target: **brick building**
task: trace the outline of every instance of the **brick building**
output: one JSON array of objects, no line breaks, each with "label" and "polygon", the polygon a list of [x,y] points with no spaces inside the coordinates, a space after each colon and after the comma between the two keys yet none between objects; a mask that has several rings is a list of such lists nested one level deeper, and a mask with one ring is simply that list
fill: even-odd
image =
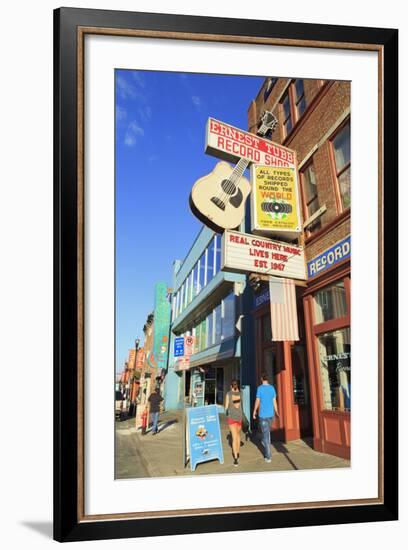
[{"label": "brick building", "polygon": [[316,450],[333,454],[346,458],[350,458],[350,376],[351,372],[350,325],[350,82],[272,78],[266,79],[257,96],[250,104],[248,114],[248,127],[251,132],[256,133],[264,110],[272,112],[279,122],[270,139],[296,151],[297,155],[303,219],[303,232],[297,241],[305,247],[308,275],[307,285],[297,287],[300,340],[296,342],[272,342],[270,332],[270,310],[266,283],[262,283],[253,304],[252,315],[255,337],[253,350],[256,357],[256,377],[263,371],[269,372],[277,388],[281,417],[274,422],[275,437],[285,441],[313,435],[313,445]]}]

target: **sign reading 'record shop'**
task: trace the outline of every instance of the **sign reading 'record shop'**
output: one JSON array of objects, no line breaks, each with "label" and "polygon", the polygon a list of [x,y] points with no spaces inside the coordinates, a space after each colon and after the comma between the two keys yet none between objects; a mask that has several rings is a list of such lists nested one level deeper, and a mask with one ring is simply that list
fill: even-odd
[{"label": "sign reading 'record shop'", "polygon": [[339,262],[350,257],[351,249],[351,238],[349,236],[336,244],[311,260],[307,262],[308,274],[308,278],[312,278],[330,268]]},{"label": "sign reading 'record shop'", "polygon": [[218,459],[222,465],[224,461],[218,412],[216,404],[207,406],[190,408],[186,409],[187,417],[188,442],[191,471],[195,469],[198,463]]},{"label": "sign reading 'record shop'", "polygon": [[296,155],[293,151],[269,140],[242,130],[220,121],[210,118],[207,123],[205,152],[213,156],[232,162],[237,162],[242,158],[247,159],[250,163],[263,164],[267,166],[286,167],[296,168]]}]

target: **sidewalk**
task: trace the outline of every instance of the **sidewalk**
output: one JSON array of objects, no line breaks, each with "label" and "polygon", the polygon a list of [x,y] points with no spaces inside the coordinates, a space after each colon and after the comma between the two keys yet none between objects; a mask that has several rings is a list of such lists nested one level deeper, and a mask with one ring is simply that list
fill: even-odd
[{"label": "sidewalk", "polygon": [[231,448],[229,444],[229,432],[225,416],[220,414],[221,434],[224,457],[224,464],[220,464],[218,460],[210,462],[198,464],[195,471],[191,471],[189,463],[183,469],[182,420],[182,411],[170,411],[160,414],[159,433],[153,437],[150,431],[144,436],[134,428],[134,418],[121,422],[116,422],[116,479],[122,479],[138,477],[165,477],[177,475],[193,475],[294,470],[336,468],[342,468],[351,466],[349,461],[330,455],[317,452],[312,449],[310,441],[301,440],[285,443],[272,441],[272,462],[268,464],[264,461],[259,438],[254,434],[251,440],[245,441],[245,435],[240,436],[244,444],[241,448],[239,467],[233,467]]}]

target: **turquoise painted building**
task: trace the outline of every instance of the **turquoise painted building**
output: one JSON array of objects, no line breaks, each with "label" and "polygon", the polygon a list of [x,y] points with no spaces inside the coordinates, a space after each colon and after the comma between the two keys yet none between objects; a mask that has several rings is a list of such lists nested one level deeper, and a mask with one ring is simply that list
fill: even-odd
[{"label": "turquoise painted building", "polygon": [[[176,409],[188,405],[217,404],[221,409],[232,379],[237,378],[244,384],[252,382],[243,371],[243,358],[250,353],[253,342],[250,329],[245,341],[242,336],[243,318],[243,308],[249,291],[249,299],[252,304],[252,291],[247,287],[245,275],[221,271],[222,252],[221,247],[221,236],[204,225],[183,261],[176,260],[173,265],[173,285],[171,309],[171,323],[168,365],[165,381],[164,393],[166,409]],[[187,369],[186,363],[174,355],[174,339],[192,335],[194,344]]]}]

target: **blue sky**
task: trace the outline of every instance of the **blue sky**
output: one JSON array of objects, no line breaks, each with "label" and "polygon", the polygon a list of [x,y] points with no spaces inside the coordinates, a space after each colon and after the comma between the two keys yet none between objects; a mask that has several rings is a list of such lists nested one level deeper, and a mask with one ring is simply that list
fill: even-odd
[{"label": "blue sky", "polygon": [[171,286],[173,260],[184,258],[201,227],[201,223],[191,213],[188,202],[190,191],[195,181],[212,170],[219,160],[204,153],[205,128],[208,117],[213,117],[247,130],[247,110],[251,100],[255,98],[264,78],[239,76],[143,71],[115,70],[116,146],[116,213],[116,370],[120,371],[131,347],[138,336],[143,343],[143,326],[147,316],[153,310],[154,282],[165,281]]}]

